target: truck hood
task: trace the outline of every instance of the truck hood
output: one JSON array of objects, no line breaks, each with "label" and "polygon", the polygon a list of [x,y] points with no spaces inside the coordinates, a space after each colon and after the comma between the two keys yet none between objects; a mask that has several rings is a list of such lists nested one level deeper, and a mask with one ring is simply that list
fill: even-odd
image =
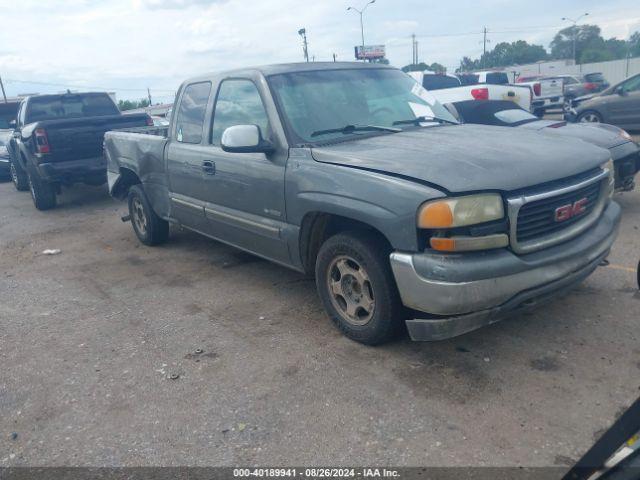
[{"label": "truck hood", "polygon": [[576,138],[598,146],[610,149],[630,141],[622,137],[622,130],[617,127],[606,124],[588,124],[584,123],[572,124],[562,121],[542,120],[521,125],[519,128],[541,131],[545,134]]},{"label": "truck hood", "polygon": [[312,154],[315,160],[320,162],[377,171],[410,178],[432,184],[450,192],[468,192],[485,190],[512,191],[572,176],[593,169],[610,159],[610,153],[606,150],[572,138],[560,138],[515,128],[465,124],[456,126],[428,127],[312,148]]}]

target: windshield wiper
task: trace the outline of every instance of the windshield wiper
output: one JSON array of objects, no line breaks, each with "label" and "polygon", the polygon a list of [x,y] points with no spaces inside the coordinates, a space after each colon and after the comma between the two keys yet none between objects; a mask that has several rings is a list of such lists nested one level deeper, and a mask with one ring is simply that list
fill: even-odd
[{"label": "windshield wiper", "polygon": [[401,120],[393,122],[393,125],[412,124],[418,126],[422,123],[432,121],[442,124],[459,125],[459,122],[449,120],[434,116],[419,116],[413,119]]},{"label": "windshield wiper", "polygon": [[398,133],[402,131],[401,129],[389,127],[382,126],[368,125],[354,125],[350,124],[340,128],[321,130],[316,131],[311,134],[311,137],[314,137],[322,135],[335,133],[350,134],[355,132],[378,131],[382,131],[394,133]]}]

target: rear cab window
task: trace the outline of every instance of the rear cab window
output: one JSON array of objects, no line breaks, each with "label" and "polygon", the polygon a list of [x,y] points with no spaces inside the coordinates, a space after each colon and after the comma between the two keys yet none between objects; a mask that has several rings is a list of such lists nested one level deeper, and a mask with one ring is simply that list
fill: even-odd
[{"label": "rear cab window", "polygon": [[115,115],[119,115],[119,110],[109,95],[105,93],[97,93],[95,94],[70,94],[50,96],[40,96],[31,98],[28,102],[26,116],[26,121],[31,122],[69,118]]},{"label": "rear cab window", "polygon": [[445,75],[424,75],[423,80],[423,87],[428,90],[436,90],[450,88],[460,87],[461,83],[459,79]]},{"label": "rear cab window", "polygon": [[509,84],[509,80],[507,74],[503,72],[491,72],[486,74],[486,84],[498,85],[502,85]]},{"label": "rear cab window", "polygon": [[211,82],[208,81],[191,84],[186,87],[182,95],[179,107],[176,113],[176,141],[183,143],[199,144],[202,140],[204,125],[205,113],[211,90]]},{"label": "rear cab window", "polygon": [[584,77],[586,82],[595,83],[600,83],[605,81],[604,77],[602,73],[592,73],[590,74],[585,74]]}]

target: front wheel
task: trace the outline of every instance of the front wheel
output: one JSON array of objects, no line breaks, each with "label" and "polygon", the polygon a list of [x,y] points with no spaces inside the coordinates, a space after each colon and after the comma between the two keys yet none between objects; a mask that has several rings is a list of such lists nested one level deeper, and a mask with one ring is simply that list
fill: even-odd
[{"label": "front wheel", "polygon": [[20,165],[11,157],[10,164],[10,176],[16,190],[21,191],[25,191],[29,189],[29,184],[28,177],[26,173]]},{"label": "front wheel", "polygon": [[563,104],[563,112],[565,113],[569,113],[571,112],[572,104],[572,98],[569,98],[565,97]]},{"label": "front wheel", "polygon": [[358,342],[369,345],[377,345],[390,340],[396,335],[401,325],[402,306],[389,262],[390,249],[383,240],[378,238],[371,232],[348,232],[335,235],[327,240],[321,247],[317,258],[315,275],[318,292],[325,308],[335,325],[348,337]]},{"label": "front wheel", "polygon": [[167,241],[169,233],[169,225],[167,221],[162,219],[156,214],[146,196],[143,189],[140,185],[135,185],[131,187],[128,196],[128,201],[129,213],[134,231],[139,240],[146,245],[152,246],[161,244]]},{"label": "front wheel", "polygon": [[581,123],[602,123],[603,120],[601,114],[595,111],[585,111],[578,116],[577,121]]}]

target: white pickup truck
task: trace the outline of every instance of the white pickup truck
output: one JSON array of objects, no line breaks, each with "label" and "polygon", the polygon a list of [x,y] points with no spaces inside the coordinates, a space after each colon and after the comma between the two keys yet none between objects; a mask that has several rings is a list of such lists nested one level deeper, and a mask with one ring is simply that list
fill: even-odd
[{"label": "white pickup truck", "polygon": [[469,100],[507,100],[512,101],[527,111],[531,111],[532,89],[526,85],[519,85],[484,83],[463,86],[459,78],[453,75],[436,73],[429,71],[422,72],[409,72],[409,75],[433,95],[440,103],[445,104]]},{"label": "white pickup truck", "polygon": [[538,117],[542,117],[547,109],[562,109],[564,104],[563,82],[562,79],[556,78],[530,77],[519,77],[516,81],[518,85],[529,86],[533,90],[532,109],[533,113]]}]

